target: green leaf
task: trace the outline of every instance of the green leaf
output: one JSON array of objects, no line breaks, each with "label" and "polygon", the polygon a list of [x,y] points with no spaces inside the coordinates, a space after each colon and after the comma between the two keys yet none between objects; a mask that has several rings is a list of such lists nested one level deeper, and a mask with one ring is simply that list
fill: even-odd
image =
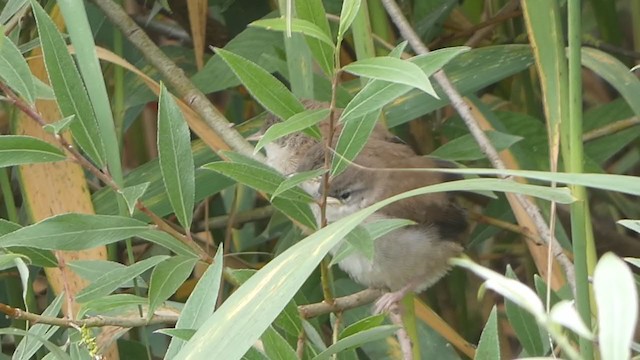
[{"label": "green leaf", "polygon": [[288,217],[304,227],[311,230],[315,230],[317,227],[317,221],[308,204],[279,197],[272,200],[271,202],[274,207]]},{"label": "green leaf", "polygon": [[640,259],[637,258],[625,257],[624,260],[633,265],[639,268],[640,268]]},{"label": "green leaf", "polygon": [[193,157],[191,152],[189,128],[180,110],[172,97],[162,85],[159,100],[157,146],[161,172],[169,200],[180,223],[186,229],[190,229],[193,213],[195,190],[195,174]]},{"label": "green leaf", "polygon": [[[172,337],[172,341],[175,339],[184,341],[188,341],[195,333],[197,331],[194,329],[183,329],[169,328],[156,330],[153,332],[167,335]],[[169,358],[165,356],[166,359],[170,359]]]},{"label": "green leaf", "polygon": [[[72,271],[82,278],[90,282],[94,282],[106,273],[118,269],[127,268],[124,264],[112,261],[92,259],[93,260],[81,260],[69,261],[67,264]],[[121,287],[125,288],[129,287],[133,287],[133,281],[121,284]]]},{"label": "green leaf", "polygon": [[18,135],[2,135],[0,138],[0,168],[4,167],[35,163],[61,161],[66,159],[65,154],[58,148],[44,141],[34,137]]},{"label": "green leaf", "polygon": [[633,73],[629,71],[629,68],[613,56],[595,48],[583,47],[581,60],[583,65],[593,71],[604,79],[618,91],[627,102],[637,116],[640,116],[640,101],[637,96],[640,91],[640,80]]},{"label": "green leaf", "polygon": [[149,306],[147,318],[149,319],[152,317],[155,310],[160,304],[169,299],[190,275],[198,259],[196,258],[184,256],[174,256],[157,265],[152,272],[149,288]]},{"label": "green leaf", "polygon": [[596,266],[593,277],[593,284],[598,313],[598,336],[600,352],[603,360],[627,359],[631,356],[630,347],[633,339],[638,317],[638,297],[637,290],[632,273],[627,265],[619,258],[611,253],[605,253]]},{"label": "green leaf", "polygon": [[[463,96],[473,93],[516,73],[529,68],[534,62],[531,52],[531,46],[527,45],[509,45],[489,46],[469,51],[456,57],[446,64],[443,68],[453,84]],[[401,98],[395,97],[381,98],[385,105],[393,101],[384,111],[388,126],[392,128],[450,104],[450,102],[439,86],[435,85],[437,93],[441,95],[441,99],[434,98],[418,90],[407,91]],[[377,104],[373,100],[371,104]]]},{"label": "green leaf", "polygon": [[402,84],[417,88],[438,99],[438,96],[433,88],[427,75],[414,63],[392,57],[384,56],[386,57],[378,57],[359,60],[343,67],[342,70],[357,75],[374,79],[395,83]]},{"label": "green leaf", "polygon": [[[262,191],[271,194],[275,192],[280,184],[284,181],[282,175],[264,166],[258,166],[241,163],[221,162],[214,162],[203,166],[202,168],[214,171],[231,178],[236,181],[248,186],[258,191]],[[294,201],[305,202],[310,202],[314,200],[310,195],[298,188],[293,188],[280,193],[280,197]]]},{"label": "green leaf", "polygon": [[163,231],[152,229],[143,232],[137,235],[139,237],[143,239],[159,245],[164,247],[170,250],[176,254],[185,256],[198,257],[198,253],[192,248],[183,242]]},{"label": "green leaf", "polygon": [[[474,188],[480,184],[474,179],[439,184],[409,191],[384,200],[346,217],[321,229],[289,248],[258,271],[236,290],[204,324],[176,357],[176,359],[195,359],[240,358],[255,342],[287,304],[328,252],[334,247],[354,228],[372,214],[390,203],[413,196],[429,193],[462,189],[467,191],[482,190]],[[501,191],[508,181],[497,180],[492,186],[492,190]]]},{"label": "green leaf", "polygon": [[[291,31],[304,34],[304,35],[315,38],[331,46],[335,46],[329,36],[317,26],[313,23],[302,19],[292,18],[291,21]],[[281,18],[269,19],[263,19],[255,21],[249,24],[249,26],[261,27],[269,30],[282,31],[286,31],[286,19],[282,16]]]},{"label": "green leaf", "polygon": [[377,314],[379,315],[374,315],[361,319],[354,323],[348,326],[340,332],[339,338],[342,339],[363,331],[380,326],[384,323],[386,316],[385,314]]},{"label": "green leaf", "polygon": [[287,88],[278,80],[272,75],[256,64],[238,55],[222,49],[216,48],[216,52],[232,70],[255,99],[270,112],[282,119],[285,120],[296,114],[305,110],[303,106]]},{"label": "green leaf", "polygon": [[270,359],[287,360],[294,360],[298,359],[296,352],[287,342],[282,335],[277,332],[271,325],[263,334],[261,338],[264,347],[265,353]]},{"label": "green leaf", "polygon": [[[321,0],[309,0],[305,1],[297,1],[295,2],[297,16],[301,19],[307,20],[317,26],[327,37],[331,37],[331,32],[324,7]],[[306,41],[313,56],[325,74],[329,77],[333,74],[334,68],[334,55],[335,45],[330,45],[315,38],[309,37],[305,37]]]},{"label": "green leaf", "polygon": [[57,267],[58,265],[56,258],[51,251],[25,247],[10,247],[11,253],[20,254],[28,258],[30,263],[35,266],[44,267]]},{"label": "green leaf", "polygon": [[42,128],[46,131],[53,134],[59,134],[63,131],[67,129],[71,124],[75,118],[75,115],[71,115],[55,122],[53,123],[47,124]]},{"label": "green leaf", "polygon": [[[362,90],[351,100],[342,113],[340,121],[347,123],[353,119],[359,118],[368,113],[379,109],[392,102],[399,97],[409,92],[413,87],[403,84],[378,80],[374,80],[368,82]],[[437,50],[421,56],[417,56],[409,60],[420,68],[426,75],[430,76],[458,55],[469,50],[467,47],[454,47]]]},{"label": "green leaf", "polygon": [[136,263],[127,267],[119,269],[115,269],[106,273],[78,293],[76,300],[81,303],[96,299],[107,295],[119,288],[124,283],[138,276],[147,270],[168,258],[168,256],[155,256]]},{"label": "green leaf", "polygon": [[[223,251],[221,245],[217,251],[213,262],[207,269],[198,282],[186,302],[182,310],[179,318],[175,326],[175,330],[197,330],[213,312],[218,298],[218,293],[222,276],[223,264]],[[186,342],[179,339],[172,339],[165,355],[164,359],[173,359],[182,348]]]},{"label": "green leaf", "polygon": [[484,329],[483,329],[476,352],[475,359],[478,360],[497,360],[501,359],[500,350],[500,343],[498,333],[497,310],[495,306],[494,306],[491,312]]},{"label": "green leaf", "polygon": [[25,260],[29,263],[29,259],[25,256],[20,254],[10,253],[8,254],[0,254],[0,271],[12,268],[17,266],[16,264],[16,260],[19,259]]},{"label": "green leaf", "polygon": [[126,203],[129,210],[129,214],[132,216],[136,208],[137,201],[142,197],[150,184],[150,182],[145,182],[140,184],[127,187],[121,190],[120,193],[124,199]]},{"label": "green leaf", "polygon": [[[444,158],[453,161],[476,160],[483,159],[486,157],[482,152],[471,134],[467,134],[450,141],[433,151],[430,155]],[[485,133],[498,152],[499,151],[506,149],[524,138],[496,131],[486,131]]]},{"label": "green leaf", "polygon": [[273,193],[271,199],[272,200],[285,191],[295,187],[303,183],[317,178],[326,173],[326,169],[317,169],[293,174],[293,175],[284,180]]},{"label": "green leaf", "polygon": [[640,233],[640,220],[618,220],[617,223],[626,227],[627,228],[632,230],[638,233]]},{"label": "green leaf", "polygon": [[46,67],[50,82],[55,94],[60,111],[65,118],[75,114],[77,121],[72,121],[71,128],[74,139],[90,159],[94,161],[99,167],[104,167],[105,161],[105,151],[95,114],[83,82],[67,49],[65,41],[53,22],[39,4],[32,0],[31,2],[39,33]]},{"label": "green leaf", "polygon": [[148,300],[145,298],[131,294],[115,294],[113,295],[109,295],[94,299],[83,304],[82,306],[82,310],[79,315],[80,316],[90,312],[93,313],[104,314],[118,309],[136,307],[147,304]]},{"label": "green leaf", "polygon": [[[311,110],[306,110],[291,117],[286,121],[277,123],[271,126],[260,139],[256,145],[254,152],[255,154],[267,144],[287,135],[301,131],[310,127],[326,119],[329,113],[330,109],[313,109]],[[316,130],[317,138],[320,138],[320,134]]]},{"label": "green leaf", "polygon": [[[536,321],[535,317],[530,314],[523,309],[507,299],[506,298],[505,303],[506,314],[510,324],[521,344],[526,352],[527,356],[545,356],[549,348],[547,339],[541,336],[541,331]],[[518,280],[510,265],[508,265],[506,275],[513,280]]]},{"label": "green leaf", "polygon": [[364,147],[380,116],[381,110],[377,110],[364,115],[359,119],[352,119],[345,123],[338,139],[335,149],[335,154],[332,160],[331,171],[331,176],[334,177],[342,173],[357,156]]},{"label": "green leaf", "polygon": [[312,359],[319,360],[329,359],[332,355],[345,350],[357,347],[369,342],[382,340],[394,334],[398,329],[398,327],[394,325],[383,325],[361,331],[352,335],[343,338],[329,347],[317,356]]},{"label": "green leaf", "polygon": [[[56,333],[59,327],[46,324],[34,324],[26,334],[28,335],[20,342],[14,352],[13,359],[30,359],[45,343],[52,336]],[[64,297],[64,294],[59,294],[42,313],[42,316],[57,317],[60,311]]]},{"label": "green leaf", "polygon": [[553,306],[553,307],[549,313],[549,318],[552,323],[561,325],[571,330],[580,336],[590,340],[593,339],[593,335],[587,327],[576,309],[573,301],[562,300]]},{"label": "green leaf", "polygon": [[24,227],[18,230],[0,237],[0,247],[24,246],[42,249],[75,251],[88,249],[108,244],[131,237],[136,236],[145,231],[149,230],[149,226],[145,223],[134,219],[117,216],[81,214],[68,213],[48,218],[38,223]]},{"label": "green leaf", "polygon": [[405,219],[382,219],[374,222],[365,224],[364,227],[369,233],[372,239],[377,239],[395,230],[407,226],[413,225],[417,224],[413,221]]},{"label": "green leaf", "polygon": [[10,87],[28,103],[33,104],[35,100],[35,87],[32,75],[26,61],[14,43],[6,35],[2,35],[0,42],[0,77],[8,87]]},{"label": "green leaf", "polygon": [[361,4],[361,0],[345,0],[342,5],[338,33],[338,38],[340,42],[347,30],[351,25],[356,17],[359,10]]},{"label": "green leaf", "polygon": [[9,19],[18,13],[23,7],[27,2],[27,0],[10,0],[6,2],[0,14],[0,24],[6,24]]},{"label": "green leaf", "polygon": [[4,235],[17,230],[21,228],[21,226],[20,225],[5,219],[0,218],[0,235]]},{"label": "green leaf", "polygon": [[373,240],[368,232],[364,228],[363,226],[357,226],[345,237],[345,241],[343,242],[338,250],[333,256],[329,265],[332,266],[340,262],[356,251],[364,255],[367,259],[372,260],[374,255],[374,245]]}]

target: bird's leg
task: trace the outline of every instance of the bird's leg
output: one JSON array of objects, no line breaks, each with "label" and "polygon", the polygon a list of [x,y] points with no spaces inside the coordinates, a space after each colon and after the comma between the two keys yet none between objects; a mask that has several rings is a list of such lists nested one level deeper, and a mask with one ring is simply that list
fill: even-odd
[{"label": "bird's leg", "polygon": [[413,360],[412,342],[404,326],[401,313],[402,311],[401,306],[399,302],[393,302],[388,310],[390,319],[393,324],[399,326],[398,330],[396,331],[396,335],[402,352],[404,360]]},{"label": "bird's leg", "polygon": [[374,314],[380,314],[384,312],[390,312],[393,305],[397,305],[404,297],[408,293],[416,288],[420,284],[416,281],[412,281],[400,289],[394,292],[389,292],[382,295],[376,302],[374,308]]}]

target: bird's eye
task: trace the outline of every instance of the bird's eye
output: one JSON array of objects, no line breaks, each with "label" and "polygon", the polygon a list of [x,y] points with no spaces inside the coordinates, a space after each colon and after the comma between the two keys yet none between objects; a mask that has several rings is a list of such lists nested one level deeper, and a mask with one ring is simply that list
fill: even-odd
[{"label": "bird's eye", "polygon": [[340,199],[344,201],[348,200],[351,196],[351,192],[349,191],[344,191],[346,192],[342,192],[339,196]]}]

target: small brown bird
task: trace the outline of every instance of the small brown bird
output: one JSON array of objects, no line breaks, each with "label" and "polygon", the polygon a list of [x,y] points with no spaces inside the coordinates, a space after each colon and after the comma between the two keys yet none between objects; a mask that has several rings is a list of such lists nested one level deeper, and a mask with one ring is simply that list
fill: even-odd
[{"label": "small brown bird", "polygon": [[[366,286],[389,291],[376,302],[375,313],[387,310],[410,291],[421,292],[439,280],[449,270],[448,260],[462,253],[461,241],[468,229],[465,213],[448,193],[434,193],[401,200],[386,206],[367,219],[365,223],[386,219],[399,218],[412,220],[417,224],[395,230],[375,241],[373,260],[358,252],[354,252],[339,262],[339,266],[356,281]],[[409,190],[453,180],[450,176],[438,173],[404,171],[400,169],[438,168],[449,167],[447,163],[416,155],[408,146],[377,139],[370,139],[360,154],[343,173],[330,180],[328,196],[327,215],[328,222],[336,221],[382,200]],[[324,152],[318,143],[300,164],[298,172],[322,167],[324,161],[319,154]]]},{"label": "small brown bird", "polygon": [[[289,175],[297,171],[298,165],[303,158],[307,156],[309,151],[313,146],[318,145],[318,141],[302,133],[295,133],[280,138],[268,144],[264,147],[266,152],[267,160],[267,164],[279,171],[284,175]],[[388,129],[383,125],[378,122],[369,138],[384,140],[393,143],[402,142],[397,137],[387,130]],[[329,104],[312,100],[303,100],[302,102],[307,110],[328,108]],[[258,133],[263,135],[271,126],[282,121],[274,115],[269,115],[266,119],[261,129]],[[340,117],[342,110],[338,109],[335,115],[336,125],[334,132],[333,145],[337,142],[342,126],[337,123],[337,119]],[[319,123],[319,128],[322,135],[326,137],[329,132],[329,119],[325,119]],[[409,151],[408,155],[413,152],[407,147]]]},{"label": "small brown bird", "polygon": [[[387,291],[376,303],[375,312],[387,311],[410,291],[420,292],[432,285],[449,270],[448,260],[462,252],[461,240],[466,232],[467,224],[465,215],[448,193],[435,193],[402,200],[386,206],[367,219],[367,223],[383,219],[400,218],[412,220],[417,224],[392,231],[375,241],[373,260],[358,252],[354,252],[339,262],[339,266],[356,281],[366,286]],[[405,168],[434,168],[451,167],[448,163],[419,156],[408,146],[402,143],[381,124],[377,124],[363,150],[343,173],[330,180],[327,210],[327,221],[333,222],[377,202],[408,190],[453,180],[451,176],[437,173],[401,171]],[[300,132],[283,137],[265,146],[268,163],[285,175],[320,168],[324,165],[324,145]],[[321,191],[319,182],[309,182],[302,187],[314,196],[320,197]],[[306,100],[305,105],[308,109],[325,107],[328,105]],[[272,116],[266,120],[262,133],[279,120]],[[328,121],[320,122],[320,129],[325,137],[328,132]],[[336,127],[333,144],[337,141],[341,128]],[[337,246],[331,253],[335,254],[338,250]]]}]

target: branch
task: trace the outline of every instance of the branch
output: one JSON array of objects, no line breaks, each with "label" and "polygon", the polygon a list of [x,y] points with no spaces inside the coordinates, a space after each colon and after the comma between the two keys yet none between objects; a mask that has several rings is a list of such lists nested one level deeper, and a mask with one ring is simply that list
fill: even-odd
[{"label": "branch", "polygon": [[145,58],[161,75],[166,82],[171,86],[174,93],[183,98],[186,102],[205,122],[217,134],[234,150],[244,155],[263,161],[263,156],[258,154],[254,155],[252,146],[234,129],[228,121],[213,105],[201,91],[194,86],[181,68],[168,58],[124,10],[112,0],[93,0],[93,2],[107,17],[142,54]]},{"label": "branch", "polygon": [[[436,80],[450,100],[452,105],[460,115],[465,124],[483,152],[491,162],[494,168],[501,170],[507,169],[498,153],[482,130],[473,116],[470,109],[444,72],[440,70],[433,75]],[[563,268],[568,282],[575,295],[575,270],[573,264],[564,253],[562,248],[555,237],[551,232],[538,207],[528,198],[520,194],[513,194],[513,196],[531,219],[542,238],[551,249],[554,256]],[[403,37],[407,40],[417,54],[421,55],[429,53],[429,49],[425,46],[405,18],[397,4],[392,0],[381,0],[392,20],[398,28]],[[503,176],[502,178],[513,180],[512,177]]]},{"label": "branch", "polygon": [[12,307],[0,302],[0,313],[4,313],[9,318],[28,321],[33,324],[38,323],[52,325],[66,328],[73,327],[93,327],[116,326],[126,328],[138,327],[156,324],[174,324],[177,322],[179,315],[155,315],[150,319],[137,317],[133,318],[121,317],[105,317],[99,316],[76,320],[46,316],[41,315],[28,312],[21,309]]},{"label": "branch", "polygon": [[371,289],[368,289],[346,296],[333,299],[333,303],[330,304],[325,302],[303,305],[298,306],[298,310],[302,318],[307,319],[334,312],[340,312],[371,303],[383,294],[380,290]]}]

